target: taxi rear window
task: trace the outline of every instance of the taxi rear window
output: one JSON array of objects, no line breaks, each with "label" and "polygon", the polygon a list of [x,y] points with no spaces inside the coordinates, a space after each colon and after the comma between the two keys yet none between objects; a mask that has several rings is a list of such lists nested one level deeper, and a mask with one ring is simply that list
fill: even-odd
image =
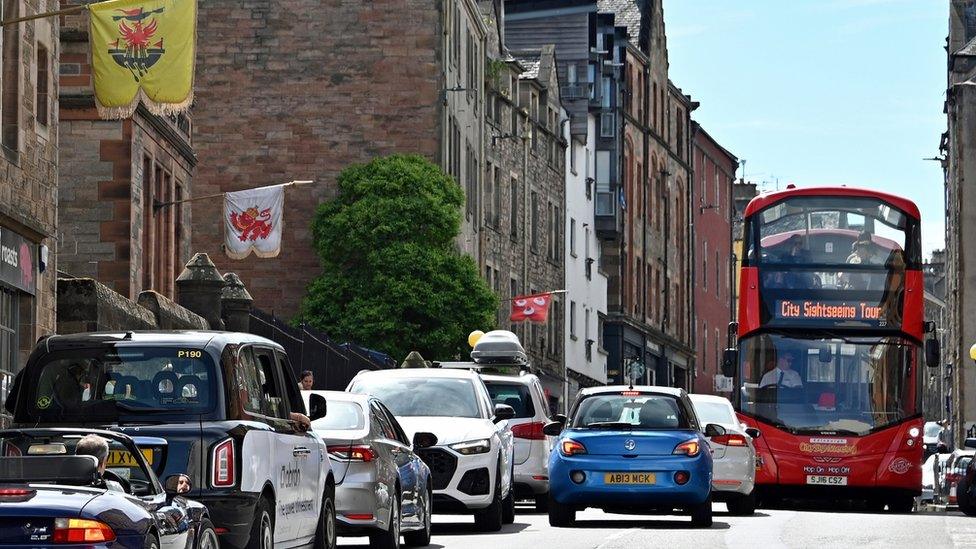
[{"label": "taxi rear window", "polygon": [[32,415],[47,419],[67,419],[84,416],[88,411],[114,410],[118,415],[199,412],[210,410],[215,399],[214,392],[216,383],[214,363],[209,354],[200,349],[179,347],[158,347],[109,345],[98,348],[56,352],[41,358],[35,385],[28,391],[29,403],[28,408]]}]

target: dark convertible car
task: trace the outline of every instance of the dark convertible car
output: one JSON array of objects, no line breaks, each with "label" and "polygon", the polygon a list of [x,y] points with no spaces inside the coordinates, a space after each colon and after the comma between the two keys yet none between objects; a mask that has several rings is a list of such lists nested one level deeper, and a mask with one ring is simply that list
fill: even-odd
[{"label": "dark convertible car", "polygon": [[[120,433],[75,429],[49,428],[45,429],[19,429],[0,431],[0,547],[52,547],[74,544],[92,547],[218,549],[217,537],[204,506],[179,495],[189,489],[189,479],[186,475],[171,476],[163,486],[148,465],[143,452],[130,437]],[[93,432],[109,442],[106,475],[100,474],[96,457],[75,454],[75,446],[82,437]]]}]

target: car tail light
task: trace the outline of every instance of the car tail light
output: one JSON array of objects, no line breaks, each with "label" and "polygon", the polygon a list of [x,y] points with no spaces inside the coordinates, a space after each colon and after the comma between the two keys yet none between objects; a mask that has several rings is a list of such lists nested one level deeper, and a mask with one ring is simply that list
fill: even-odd
[{"label": "car tail light", "polygon": [[514,437],[529,440],[545,440],[545,434],[543,433],[544,423],[542,422],[532,422],[513,426],[512,431]]},{"label": "car tail light", "polygon": [[29,495],[35,491],[31,489],[21,488],[0,488],[0,497],[16,497]]},{"label": "car tail light", "polygon": [[686,471],[679,471],[674,474],[674,479],[675,483],[679,485],[683,485],[687,483],[690,479],[690,473]]},{"label": "car tail light", "polygon": [[13,444],[9,442],[4,443],[5,448],[3,454],[7,457],[17,457],[22,455],[21,451],[18,447]]},{"label": "car tail light", "polygon": [[560,447],[561,453],[565,456],[570,456],[582,454],[586,454],[587,451],[584,445],[571,439],[564,439],[561,443]]},{"label": "car tail light", "polygon": [[623,396],[639,396],[641,393],[638,391],[622,391],[620,394]]},{"label": "car tail light", "polygon": [[232,439],[226,439],[215,446],[212,455],[212,474],[211,483],[213,487],[232,487],[235,483],[235,463],[234,444]]},{"label": "car tail light", "polygon": [[737,434],[726,434],[724,435],[717,436],[710,438],[711,442],[727,446],[738,447],[743,447],[747,446],[747,441],[744,436]]},{"label": "car tail light", "polygon": [[690,457],[697,456],[701,450],[700,445],[698,440],[693,439],[679,444],[674,448],[673,454],[680,455],[686,455]]},{"label": "car tail light", "polygon": [[344,447],[329,450],[329,454],[341,460],[348,461],[370,462],[378,457],[376,452],[370,446],[364,445]]},{"label": "car tail light", "polygon": [[100,521],[74,518],[59,518],[55,520],[52,538],[53,543],[93,543],[114,541],[116,537],[114,531],[106,524]]},{"label": "car tail light", "polygon": [[344,517],[351,520],[373,520],[374,516],[373,514],[368,514],[365,513],[361,514],[343,514]]}]

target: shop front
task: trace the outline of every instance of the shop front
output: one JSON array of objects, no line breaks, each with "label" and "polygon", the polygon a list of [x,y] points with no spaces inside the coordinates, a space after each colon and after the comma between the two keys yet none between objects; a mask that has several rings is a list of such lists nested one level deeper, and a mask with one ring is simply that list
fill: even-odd
[{"label": "shop front", "polygon": [[[22,365],[22,358],[26,355],[34,341],[35,307],[35,298],[37,291],[38,263],[38,246],[17,232],[4,226],[0,226],[0,403],[4,402],[11,388],[14,376]],[[5,424],[5,418],[0,414],[0,424]]]}]

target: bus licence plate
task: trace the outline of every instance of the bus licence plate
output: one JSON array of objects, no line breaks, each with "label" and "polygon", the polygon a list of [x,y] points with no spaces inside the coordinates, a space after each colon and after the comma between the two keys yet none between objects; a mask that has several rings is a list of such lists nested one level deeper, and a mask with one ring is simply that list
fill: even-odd
[{"label": "bus licence plate", "polygon": [[622,473],[605,473],[604,484],[637,484],[650,485],[655,484],[656,478],[654,473]]},{"label": "bus licence plate", "polygon": [[806,475],[806,483],[809,485],[826,485],[845,486],[849,483],[847,477],[843,476]]}]

